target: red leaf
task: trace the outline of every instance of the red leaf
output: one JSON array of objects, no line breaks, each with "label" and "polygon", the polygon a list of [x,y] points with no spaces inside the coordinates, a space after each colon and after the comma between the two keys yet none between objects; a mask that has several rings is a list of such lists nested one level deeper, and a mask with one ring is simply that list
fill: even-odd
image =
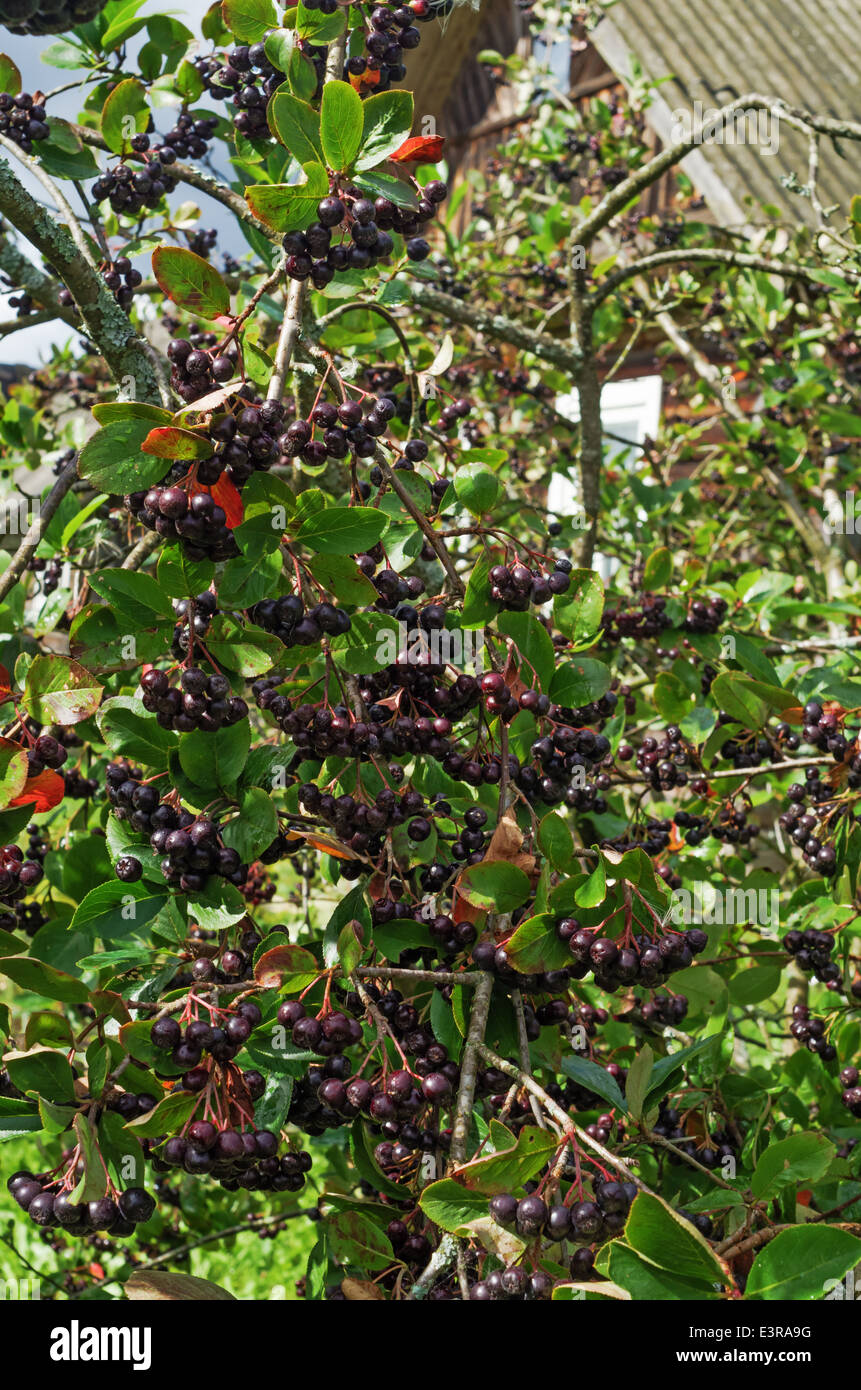
[{"label": "red leaf", "polygon": [[233,529],[243,521],[244,511],[241,497],[234,484],[223,474],[210,490],[215,502],[222,507],[226,515],[226,524],[229,529]]},{"label": "red leaf", "polygon": [[65,783],[63,777],[55,771],[45,769],[41,774],[28,780],[19,796],[10,802],[10,806],[22,806],[33,803],[35,813],[40,813],[51,809],[62,801],[65,793]]},{"label": "red leaf", "polygon": [[392,162],[401,163],[436,163],[441,159],[445,137],[438,136],[420,136],[408,138],[389,158]]},{"label": "red leaf", "polygon": [[0,704],[4,703],[11,697],[11,678],[7,668],[0,663]]}]

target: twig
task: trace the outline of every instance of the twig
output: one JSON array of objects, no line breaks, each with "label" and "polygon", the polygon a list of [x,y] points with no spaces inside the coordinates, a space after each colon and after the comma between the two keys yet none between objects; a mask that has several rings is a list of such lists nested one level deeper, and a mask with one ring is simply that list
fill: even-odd
[{"label": "twig", "polygon": [[45,530],[77,477],[77,454],[75,459],[65,467],[40,507],[38,515],[32,523],[12,558],[8,567],[0,579],[0,601],[6,596],[25,571],[41,540]]}]

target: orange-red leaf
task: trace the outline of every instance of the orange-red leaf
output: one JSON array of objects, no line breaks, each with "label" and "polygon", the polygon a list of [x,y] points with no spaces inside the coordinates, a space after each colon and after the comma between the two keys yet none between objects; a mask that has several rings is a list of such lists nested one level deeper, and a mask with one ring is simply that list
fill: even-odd
[{"label": "orange-red leaf", "polygon": [[230,530],[242,523],[244,512],[243,504],[239,493],[235,486],[226,476],[222,475],[210,490],[215,501],[226,513],[226,525]]},{"label": "orange-red leaf", "polygon": [[397,163],[436,163],[442,158],[443,148],[445,137],[437,135],[409,137],[388,159]]},{"label": "orange-red leaf", "polygon": [[22,806],[33,803],[35,813],[41,813],[51,809],[62,801],[65,793],[65,781],[59,773],[46,769],[37,776],[28,780],[20,794],[10,802],[10,806]]}]

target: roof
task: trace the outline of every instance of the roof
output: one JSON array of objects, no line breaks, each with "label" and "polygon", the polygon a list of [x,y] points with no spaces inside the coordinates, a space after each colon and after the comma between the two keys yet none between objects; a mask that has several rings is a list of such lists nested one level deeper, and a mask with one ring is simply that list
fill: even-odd
[{"label": "roof", "polygon": [[[749,92],[772,95],[793,106],[842,119],[858,119],[861,113],[858,55],[861,50],[861,4],[853,0],[790,0],[658,0],[615,0],[588,37],[621,80],[630,80],[634,56],[650,83],[669,76],[673,79],[659,86],[646,118],[665,144],[679,138],[680,112],[696,119]],[[793,175],[802,186],[808,182],[808,141],[804,134],[749,113],[745,140],[734,144],[705,143],[681,164],[719,219],[729,226],[756,222],[755,209],[765,202],[776,206],[793,220],[815,221],[810,200],[791,191],[782,180]],[[818,189],[821,204],[845,209],[861,186],[861,155],[853,142],[842,142],[842,158],[828,138],[820,139]]]}]

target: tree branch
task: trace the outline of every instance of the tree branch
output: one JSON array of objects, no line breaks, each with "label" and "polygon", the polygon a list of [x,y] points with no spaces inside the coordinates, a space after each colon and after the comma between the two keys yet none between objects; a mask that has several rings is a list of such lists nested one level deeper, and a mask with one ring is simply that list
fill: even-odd
[{"label": "tree branch", "polygon": [[[590,296],[592,307],[599,305],[623,282],[640,274],[669,265],[696,263],[711,263],[736,268],[757,270],[791,279],[797,279],[824,289],[829,288],[822,279],[823,271],[794,262],[783,262],[764,257],[719,248],[683,248],[655,253],[616,269],[602,281]],[[861,280],[861,273],[834,265],[829,264],[826,271],[847,276],[847,288]]]},{"label": "tree branch", "polygon": [[40,506],[39,513],[29,528],[6,570],[0,578],[0,601],[2,601],[25,571],[42,538],[44,531],[77,477],[77,454],[75,459],[67,465]]},{"label": "tree branch", "polygon": [[0,213],[36,248],[72,293],[83,318],[85,330],[96,345],[121,389],[138,400],[159,401],[159,395],[156,377],[148,357],[127,316],[91,265],[81,255],[70,232],[33,198],[16,177],[7,161],[0,157]]}]

